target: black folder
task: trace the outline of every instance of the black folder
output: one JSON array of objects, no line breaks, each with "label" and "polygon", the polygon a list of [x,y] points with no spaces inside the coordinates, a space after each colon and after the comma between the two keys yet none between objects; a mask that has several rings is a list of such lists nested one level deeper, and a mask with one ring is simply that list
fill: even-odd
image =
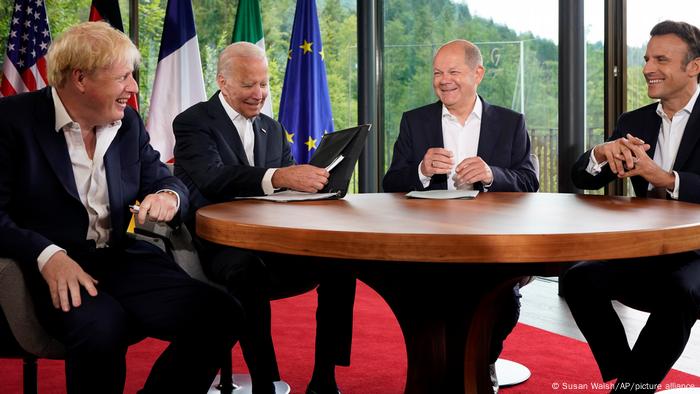
[{"label": "black folder", "polygon": [[359,126],[333,132],[324,135],[318,147],[311,158],[309,164],[319,167],[324,168],[328,166],[341,155],[345,158],[330,171],[330,176],[327,185],[318,193],[335,193],[340,198],[344,197],[347,192],[350,180],[354,171],[355,166],[364,147],[371,125],[365,124]]}]

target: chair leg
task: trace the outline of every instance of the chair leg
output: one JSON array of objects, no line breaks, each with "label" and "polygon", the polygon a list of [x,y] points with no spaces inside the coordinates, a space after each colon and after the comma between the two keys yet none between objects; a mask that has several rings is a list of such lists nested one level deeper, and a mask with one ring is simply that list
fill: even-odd
[{"label": "chair leg", "polygon": [[232,378],[232,366],[231,355],[229,351],[226,358],[225,356],[220,370],[220,382],[217,388],[220,390],[221,394],[232,394],[235,387],[234,386]]},{"label": "chair leg", "polygon": [[28,356],[23,359],[23,394],[37,394],[37,361],[36,357]]}]

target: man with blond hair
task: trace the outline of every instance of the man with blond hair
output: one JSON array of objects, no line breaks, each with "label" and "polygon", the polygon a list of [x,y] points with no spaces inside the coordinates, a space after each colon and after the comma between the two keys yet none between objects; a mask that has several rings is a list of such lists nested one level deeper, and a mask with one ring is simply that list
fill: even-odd
[{"label": "man with blond hair", "polygon": [[[242,314],[234,298],[189,277],[165,254],[155,246],[125,236],[131,215],[128,204],[141,201],[137,221],[151,220],[177,226],[188,207],[188,191],[159,160],[159,154],[150,147],[142,120],[126,103],[138,89],[131,73],[140,60],[139,52],[127,36],[102,22],[86,22],[70,28],[50,46],[47,59],[50,86],[38,91],[0,99],[0,239],[0,256],[15,259],[24,272],[42,324],[66,346],[66,380],[68,393],[123,393],[126,370],[125,354],[129,344],[148,335],[170,342],[152,369],[141,393],[162,393],[169,392],[206,393],[216,373],[216,364],[236,340],[235,322]],[[201,324],[215,314],[220,318],[215,326]]]},{"label": "man with blond hair", "polygon": [[[175,153],[175,173],[189,189],[192,211],[213,203],[231,200],[239,196],[256,196],[270,194],[281,188],[310,192],[319,191],[328,181],[329,171],[310,165],[295,165],[282,124],[260,112],[269,92],[267,59],[261,48],[246,42],[230,44],[221,54],[218,63],[217,82],[220,89],[209,101],[196,104],[176,117],[173,124],[176,140]],[[254,393],[274,393],[273,381],[280,380],[270,330],[270,298],[286,296],[311,289],[318,283],[318,301],[315,367],[307,393],[321,394],[338,392],[334,372],[336,365],[349,365],[355,280],[349,273],[333,270],[326,264],[317,264],[309,257],[262,253],[217,245],[195,237],[195,244],[202,258],[203,268],[209,277],[225,285],[240,302],[246,313],[247,323],[241,337],[241,347],[251,373]],[[187,221],[189,226],[194,226],[194,214]]]}]

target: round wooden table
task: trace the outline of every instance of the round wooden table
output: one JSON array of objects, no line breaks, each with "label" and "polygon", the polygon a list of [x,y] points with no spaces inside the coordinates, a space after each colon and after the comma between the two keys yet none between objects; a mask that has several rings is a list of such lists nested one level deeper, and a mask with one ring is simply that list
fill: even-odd
[{"label": "round wooden table", "polygon": [[700,206],[675,201],[584,195],[534,193],[482,193],[474,200],[410,200],[399,194],[349,194],[342,200],[295,203],[280,203],[246,200],[211,205],[197,211],[196,230],[199,236],[212,242],[255,250],[349,260],[356,269],[360,279],[372,286],[387,302],[397,317],[405,338],[408,360],[406,393],[446,392],[487,393],[491,388],[487,369],[491,333],[500,303],[507,298],[513,286],[525,276],[540,273],[563,262],[652,256],[700,249]]}]

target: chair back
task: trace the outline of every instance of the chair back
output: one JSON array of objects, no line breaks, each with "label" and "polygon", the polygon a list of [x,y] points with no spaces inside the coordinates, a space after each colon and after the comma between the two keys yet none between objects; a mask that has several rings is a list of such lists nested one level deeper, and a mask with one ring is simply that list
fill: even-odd
[{"label": "chair back", "polygon": [[[61,343],[49,335],[40,324],[35,313],[34,305],[24,280],[23,274],[15,260],[0,258],[0,307],[4,320],[4,327],[8,328],[14,339],[25,353],[20,352],[12,357],[21,358],[29,354],[42,358],[63,359],[65,355],[65,348]],[[12,342],[6,340],[12,338],[3,338],[2,344],[12,346]],[[7,354],[3,351],[3,356],[11,357],[11,350]],[[3,336],[8,332],[2,332]]]}]

